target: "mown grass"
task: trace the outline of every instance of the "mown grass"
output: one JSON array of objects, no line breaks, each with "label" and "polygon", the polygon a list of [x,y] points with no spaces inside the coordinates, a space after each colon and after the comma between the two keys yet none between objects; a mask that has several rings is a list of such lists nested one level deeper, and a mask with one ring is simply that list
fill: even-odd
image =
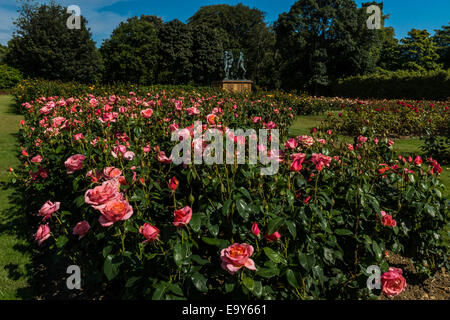
[{"label": "mown grass", "polygon": [[[23,212],[10,198],[14,195],[12,190],[1,188],[0,191],[0,300],[8,300],[29,298],[31,290],[29,286],[29,282],[28,271],[31,264],[31,255],[29,251],[28,230],[26,222],[26,212]],[[0,182],[4,182],[8,180],[8,168],[13,167],[19,163],[16,157],[18,148],[15,136],[19,128],[19,122],[22,117],[14,112],[12,96],[6,95],[0,95]]]}]

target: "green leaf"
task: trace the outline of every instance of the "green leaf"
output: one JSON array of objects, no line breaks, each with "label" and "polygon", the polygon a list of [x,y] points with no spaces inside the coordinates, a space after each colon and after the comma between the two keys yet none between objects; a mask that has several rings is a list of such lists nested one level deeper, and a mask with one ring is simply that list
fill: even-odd
[{"label": "green leaf", "polygon": [[347,229],[336,229],[335,232],[338,235],[353,235],[353,232]]},{"label": "green leaf", "polygon": [[243,187],[239,187],[238,190],[240,192],[247,197],[247,198],[250,202],[252,199],[250,194],[248,190],[247,190]]},{"label": "green leaf", "polygon": [[262,277],[270,279],[271,278],[279,275],[279,269],[275,268],[258,268],[256,272],[257,275]]},{"label": "green leaf", "polygon": [[243,281],[244,286],[250,291],[253,291],[254,285],[254,280],[250,278],[244,278]]},{"label": "green leaf", "polygon": [[428,202],[426,205],[425,203],[424,209],[427,213],[428,214],[432,217],[434,218],[436,215],[436,211],[434,207],[429,205]]},{"label": "green leaf", "polygon": [[291,235],[292,235],[293,239],[295,239],[297,234],[296,230],[296,226],[294,222],[289,220],[285,222],[285,224],[287,228]]},{"label": "green leaf", "polygon": [[224,248],[228,246],[228,241],[223,239],[214,238],[202,237],[202,241],[206,243],[207,244],[219,247],[220,248]]},{"label": "green leaf", "polygon": [[232,206],[233,200],[231,199],[227,199],[229,200],[226,200],[222,208],[222,214],[226,216],[228,216],[230,214],[231,208],[231,204]]},{"label": "green leaf", "polygon": [[189,254],[187,246],[180,243],[177,243],[174,247],[174,260],[178,267],[179,267],[184,264],[186,264],[188,263],[187,259]]},{"label": "green leaf", "polygon": [[313,255],[301,253],[298,256],[300,265],[308,272],[314,267],[315,263],[315,259],[314,255]]},{"label": "green leaf", "polygon": [[235,287],[235,283],[225,283],[225,292],[228,293],[232,292],[233,291]]},{"label": "green leaf", "polygon": [[211,262],[207,260],[200,257],[201,256],[196,255],[192,255],[191,258],[193,261],[200,265],[204,265],[209,263]]},{"label": "green leaf", "polygon": [[332,265],[335,263],[334,251],[332,249],[325,247],[323,248],[324,252],[324,257],[325,261]]},{"label": "green leaf", "polygon": [[373,241],[372,246],[374,252],[378,261],[379,260],[382,258],[382,251],[377,242],[375,241]]},{"label": "green leaf", "polygon": [[236,207],[240,216],[246,221],[248,220],[249,216],[249,211],[247,203],[242,199],[238,199],[236,202]]},{"label": "green leaf", "polygon": [[289,284],[295,288],[299,288],[299,285],[295,276],[294,272],[290,269],[288,269],[286,273],[286,277]]},{"label": "green leaf", "polygon": [[157,287],[152,296],[152,300],[163,300],[165,295],[166,288],[165,286],[164,286]]},{"label": "green leaf", "polygon": [[58,238],[56,242],[56,245],[58,249],[60,249],[70,240],[65,236],[64,235],[59,237]]},{"label": "green leaf", "polygon": [[283,258],[281,254],[268,247],[266,247],[263,249],[267,257],[274,262],[278,264],[279,263],[287,264],[287,261]]},{"label": "green leaf", "polygon": [[257,297],[261,297],[263,288],[262,285],[263,284],[259,281],[254,281],[253,290],[253,294]]},{"label": "green leaf", "polygon": [[270,235],[279,230],[280,228],[284,223],[284,219],[282,218],[274,218],[276,219],[272,219],[268,224],[268,229],[267,233]]},{"label": "green leaf", "polygon": [[171,292],[175,294],[180,296],[184,296],[184,294],[182,290],[178,284],[172,283],[171,283],[168,288]]},{"label": "green leaf", "polygon": [[133,286],[138,280],[143,279],[139,276],[135,277],[132,277],[128,279],[125,285],[126,288],[129,288]]},{"label": "green leaf", "polygon": [[207,285],[206,287],[207,280],[203,275],[197,272],[191,276],[191,279],[195,287],[201,292],[207,292],[208,290]]},{"label": "green leaf", "polygon": [[191,220],[189,224],[193,231],[197,233],[198,232],[200,231],[201,227],[201,216],[198,214],[193,214]]},{"label": "green leaf", "polygon": [[105,276],[107,277],[108,281],[110,281],[115,278],[116,278],[120,271],[120,267],[123,262],[123,257],[119,256],[108,255],[105,260],[103,269],[104,271]]}]

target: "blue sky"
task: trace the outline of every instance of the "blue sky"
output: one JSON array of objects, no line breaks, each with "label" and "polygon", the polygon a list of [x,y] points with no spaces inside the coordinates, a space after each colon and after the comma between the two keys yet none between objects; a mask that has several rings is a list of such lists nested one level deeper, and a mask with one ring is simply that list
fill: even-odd
[{"label": "blue sky", "polygon": [[[94,39],[99,47],[103,39],[108,38],[112,30],[121,22],[130,17],[143,14],[157,15],[168,21],[175,19],[185,21],[191,16],[202,6],[221,3],[232,4],[242,3],[248,6],[257,8],[266,13],[266,21],[270,23],[275,21],[280,13],[288,11],[296,0],[161,0],[59,0],[55,0],[64,6],[77,5],[81,8],[81,14],[86,17]],[[387,25],[395,28],[397,38],[403,38],[411,28],[421,29],[427,29],[430,33],[444,25],[450,24],[450,0],[385,0],[384,14],[389,13],[390,15]],[[17,16],[16,0],[0,0],[0,43],[5,45],[10,38],[14,27],[12,22]],[[358,5],[369,0],[355,0]]]}]

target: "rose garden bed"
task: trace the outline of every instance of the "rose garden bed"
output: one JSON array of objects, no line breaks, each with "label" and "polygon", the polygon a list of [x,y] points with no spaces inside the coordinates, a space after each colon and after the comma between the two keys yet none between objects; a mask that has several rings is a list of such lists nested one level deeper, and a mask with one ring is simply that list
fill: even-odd
[{"label": "rose garden bed", "polygon": [[[340,142],[338,127],[287,140],[287,133],[293,117],[292,108],[278,103],[270,97],[225,96],[161,90],[144,94],[50,97],[37,97],[22,105],[25,118],[19,134],[22,150],[20,156],[23,166],[12,171],[12,181],[26,198],[31,221],[35,224],[36,251],[47,257],[57,256],[68,263],[80,266],[83,289],[124,298],[183,299],[241,298],[246,299],[377,298],[367,287],[367,266],[378,266],[382,272],[383,291],[394,295],[403,291],[405,282],[400,270],[392,269],[386,256],[387,251],[410,258],[419,274],[430,275],[448,265],[448,247],[441,238],[448,210],[439,180],[440,166],[434,159],[396,157],[389,139],[369,131],[356,137],[353,145]],[[261,175],[262,164],[202,164],[174,165],[171,152],[177,142],[171,140],[171,132],[180,129],[195,137],[195,120],[203,122],[202,132],[212,128],[220,132],[224,140],[243,145],[253,137],[242,138],[231,133],[230,129],[267,129],[274,140],[273,130],[280,130],[281,150],[270,152],[270,144],[258,146],[258,159],[265,157],[279,163],[279,171],[273,175]],[[204,151],[209,143],[194,143],[193,147]]]}]

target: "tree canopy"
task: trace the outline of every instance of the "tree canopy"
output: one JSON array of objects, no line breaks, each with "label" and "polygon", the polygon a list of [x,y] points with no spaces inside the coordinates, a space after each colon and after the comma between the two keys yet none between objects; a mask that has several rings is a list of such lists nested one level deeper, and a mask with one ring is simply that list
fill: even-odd
[{"label": "tree canopy", "polygon": [[91,37],[90,29],[86,28],[87,20],[81,15],[81,29],[67,29],[66,22],[69,16],[65,9],[51,1],[50,3],[40,5],[27,2],[23,2],[18,11],[20,15],[15,22],[16,30],[8,44],[8,51],[4,60],[10,65],[18,69],[28,76],[62,80],[66,81],[73,80],[84,82],[94,82],[98,79],[101,69],[101,58]]}]

